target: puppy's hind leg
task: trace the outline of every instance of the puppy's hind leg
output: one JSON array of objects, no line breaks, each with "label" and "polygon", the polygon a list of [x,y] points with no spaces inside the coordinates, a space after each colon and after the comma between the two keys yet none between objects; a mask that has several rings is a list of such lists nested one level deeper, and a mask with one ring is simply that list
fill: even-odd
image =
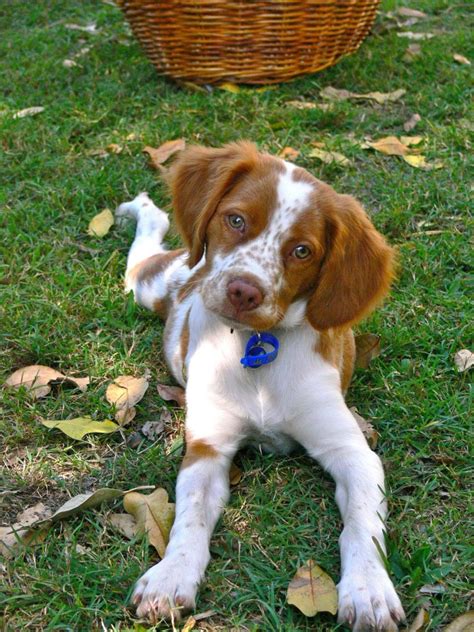
[{"label": "puppy's hind leg", "polygon": [[157,312],[161,317],[166,317],[170,302],[169,289],[169,284],[179,276],[185,261],[185,250],[169,251],[162,242],[169,228],[170,224],[167,214],[157,207],[149,197],[147,193],[140,193],[134,200],[120,205],[116,210],[116,217],[120,220],[127,218],[135,219],[137,223],[136,234],[128,255],[125,282],[126,291],[133,291],[136,301],[142,306]]}]

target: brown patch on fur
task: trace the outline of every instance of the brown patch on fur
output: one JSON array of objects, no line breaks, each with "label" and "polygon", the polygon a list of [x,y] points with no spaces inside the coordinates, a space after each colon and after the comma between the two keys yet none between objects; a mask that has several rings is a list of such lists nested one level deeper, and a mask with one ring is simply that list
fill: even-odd
[{"label": "brown patch on fur", "polygon": [[203,266],[196,271],[181,287],[178,292],[177,297],[178,302],[182,301],[190,295],[194,290],[198,288],[201,281],[206,275],[208,271],[207,266]]},{"label": "brown patch on fur", "polygon": [[178,257],[185,253],[185,249],[177,249],[179,250],[168,251],[156,254],[151,256],[134,266],[128,274],[129,277],[133,278],[136,283],[146,283],[150,281],[155,277],[162,272]]},{"label": "brown patch on fur", "polygon": [[169,309],[169,301],[167,297],[160,299],[156,299],[153,303],[153,311],[158,314],[158,316],[164,320],[167,318]]},{"label": "brown patch on fur", "polygon": [[329,329],[319,333],[319,340],[316,346],[315,351],[321,355],[326,361],[339,370],[341,381],[341,389],[344,394],[347,392],[353,372],[355,356],[355,344],[353,331],[349,328],[344,330],[337,330]]},{"label": "brown patch on fur", "polygon": [[186,453],[181,465],[181,470],[192,465],[201,459],[208,458],[216,458],[219,453],[209,444],[206,441],[200,440],[195,441],[191,440],[187,444]]},{"label": "brown patch on fur", "polygon": [[388,292],[394,273],[394,251],[375,228],[358,202],[350,196],[337,194],[331,187],[319,182],[314,197],[316,206],[325,224],[325,251],[314,292],[308,304],[307,317],[312,326],[320,331],[336,327],[347,327],[359,321],[376,307]]},{"label": "brown patch on fur", "polygon": [[180,336],[180,353],[181,359],[183,366],[183,372],[184,370],[185,361],[188,350],[190,336],[189,323],[189,316],[190,310],[188,310],[183,325]]}]

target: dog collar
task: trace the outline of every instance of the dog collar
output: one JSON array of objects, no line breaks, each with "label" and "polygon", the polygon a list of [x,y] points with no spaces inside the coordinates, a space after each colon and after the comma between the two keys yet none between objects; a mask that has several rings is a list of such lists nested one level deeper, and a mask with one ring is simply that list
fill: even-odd
[{"label": "dog collar", "polygon": [[279,346],[279,340],[273,335],[265,332],[252,335],[247,343],[244,356],[240,361],[244,368],[257,368],[263,365],[268,364],[275,360],[278,354]]}]

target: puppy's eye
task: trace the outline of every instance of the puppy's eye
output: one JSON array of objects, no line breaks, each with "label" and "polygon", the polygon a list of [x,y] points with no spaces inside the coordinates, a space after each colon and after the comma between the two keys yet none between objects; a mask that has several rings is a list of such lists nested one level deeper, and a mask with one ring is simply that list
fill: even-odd
[{"label": "puppy's eye", "polygon": [[300,244],[293,249],[292,253],[296,258],[300,259],[304,259],[308,258],[311,254],[311,251],[309,247],[303,244]]},{"label": "puppy's eye", "polygon": [[234,214],[230,215],[229,215],[227,219],[229,224],[233,229],[241,231],[245,228],[245,222],[243,218],[239,215]]}]

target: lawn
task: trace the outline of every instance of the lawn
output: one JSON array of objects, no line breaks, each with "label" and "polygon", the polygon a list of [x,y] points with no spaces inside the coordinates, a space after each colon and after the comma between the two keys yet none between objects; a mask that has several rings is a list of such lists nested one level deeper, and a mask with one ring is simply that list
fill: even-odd
[{"label": "lawn", "polygon": [[[38,0],[32,4],[13,0],[0,6],[0,67],[1,343],[0,382],[18,367],[41,363],[65,372],[92,377],[88,391],[60,387],[43,400],[33,401],[22,391],[1,391],[2,488],[10,493],[0,496],[1,524],[9,524],[20,511],[40,501],[54,509],[73,495],[102,487],[128,488],[149,483],[164,487],[172,498],[182,450],[183,413],[174,408],[164,436],[155,442],[130,440],[146,421],[158,418],[165,403],[156,392],[156,381],[171,382],[161,355],[162,323],[123,295],[122,277],[133,228],[115,228],[103,239],[87,236],[88,221],[97,213],[147,190],[157,203],[169,209],[169,194],[141,150],[175,138],[211,146],[246,137],[268,152],[279,153],[286,145],[301,151],[296,162],[338,189],[361,199],[379,230],[399,249],[399,275],[389,301],[358,329],[382,337],[382,354],[365,370],[357,371],[348,399],[381,433],[377,450],[386,468],[390,510],[388,529],[391,572],[410,621],[422,605],[430,614],[429,630],[438,630],[469,608],[469,550],[467,532],[470,478],[468,407],[469,374],[456,372],[453,353],[472,344],[472,317],[466,289],[470,267],[468,158],[472,148],[472,66],[455,62],[454,53],[474,61],[471,14],[467,3],[445,0],[383,1],[383,12],[407,5],[429,14],[414,26],[390,29],[391,20],[379,15],[374,33],[357,52],[326,71],[270,89],[202,92],[182,87],[158,76],[130,34],[119,10],[109,1]],[[237,459],[243,474],[212,540],[212,562],[197,605],[198,612],[212,609],[217,614],[198,625],[203,629],[270,630],[335,630],[339,628],[330,614],[307,619],[285,601],[286,587],[300,564],[311,557],[337,580],[339,574],[338,535],[341,528],[332,481],[305,456],[277,457],[244,452]],[[109,511],[122,511],[117,501],[80,514],[51,528],[42,544],[0,564],[1,628],[7,630],[139,630],[127,603],[134,581],[156,558],[145,542],[129,541],[106,525]],[[134,420],[121,434],[89,436],[80,442],[40,425],[40,418],[63,419],[87,414],[101,421],[112,414],[104,396],[107,384],[119,374],[141,375],[150,370],[151,384]],[[422,135],[427,162],[442,161],[442,167],[431,171],[413,168],[400,158],[360,148],[363,139],[405,134],[403,124],[416,112],[422,117],[411,134]],[[358,92],[407,90],[401,100],[381,106],[361,99],[336,102],[332,111],[294,108],[288,101],[321,102],[320,91],[328,85]],[[349,157],[350,165],[326,164],[308,156],[316,141]],[[410,40],[396,36],[399,30],[433,33],[410,62],[404,59]],[[45,107],[38,115],[14,119],[14,112],[33,106]],[[84,25],[96,22],[99,35],[71,29],[66,24]],[[123,148],[120,153],[102,151],[114,144]],[[64,67],[64,59],[75,59],[77,66]]]}]

